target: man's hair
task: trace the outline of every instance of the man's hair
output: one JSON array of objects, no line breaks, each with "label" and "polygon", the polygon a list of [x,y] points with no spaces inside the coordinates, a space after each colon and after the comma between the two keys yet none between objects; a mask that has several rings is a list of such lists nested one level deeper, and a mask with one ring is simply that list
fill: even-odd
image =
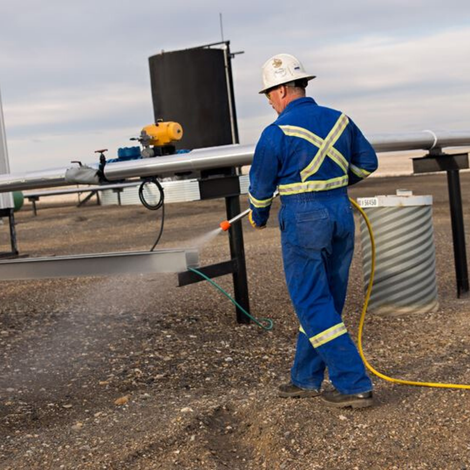
[{"label": "man's hair", "polygon": [[292,94],[305,94],[305,88],[306,88],[308,84],[308,80],[304,79],[301,79],[287,83],[284,85],[290,89]]}]

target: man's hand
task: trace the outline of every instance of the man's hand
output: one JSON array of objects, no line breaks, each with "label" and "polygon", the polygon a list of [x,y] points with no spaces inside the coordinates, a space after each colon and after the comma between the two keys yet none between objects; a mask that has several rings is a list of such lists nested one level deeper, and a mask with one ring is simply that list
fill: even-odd
[{"label": "man's hand", "polygon": [[252,227],[259,230],[262,229],[266,228],[266,225],[261,226],[257,226],[254,220],[253,219],[252,215],[252,211],[250,211],[248,217],[250,223]]}]

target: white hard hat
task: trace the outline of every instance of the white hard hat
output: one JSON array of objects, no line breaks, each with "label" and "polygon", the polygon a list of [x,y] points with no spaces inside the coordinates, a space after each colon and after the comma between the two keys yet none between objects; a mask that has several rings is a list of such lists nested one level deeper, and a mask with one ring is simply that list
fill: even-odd
[{"label": "white hard hat", "polygon": [[288,54],[277,54],[266,61],[262,67],[262,79],[263,89],[258,93],[264,93],[269,89],[277,86],[298,80],[304,79],[308,81],[316,77],[306,73],[303,66],[299,60],[293,56]]}]

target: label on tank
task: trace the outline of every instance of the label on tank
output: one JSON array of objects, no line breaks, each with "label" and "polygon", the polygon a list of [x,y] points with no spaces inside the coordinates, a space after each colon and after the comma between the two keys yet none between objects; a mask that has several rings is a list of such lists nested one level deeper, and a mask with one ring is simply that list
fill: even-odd
[{"label": "label on tank", "polygon": [[374,197],[375,198],[358,198],[357,201],[360,207],[364,208],[371,207],[378,207],[379,205],[379,203],[378,198]]}]

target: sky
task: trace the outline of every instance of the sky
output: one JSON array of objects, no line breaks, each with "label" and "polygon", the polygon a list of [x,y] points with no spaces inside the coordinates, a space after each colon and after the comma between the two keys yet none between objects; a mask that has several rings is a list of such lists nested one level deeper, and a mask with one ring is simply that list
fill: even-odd
[{"label": "sky", "polygon": [[108,157],[115,156],[118,148],[131,145],[129,138],[138,135],[142,127],[153,122],[148,58],[156,53],[198,46],[221,40],[220,12],[223,18],[223,39],[230,40],[232,52],[245,51],[233,60],[235,95],[241,144],[255,144],[262,130],[277,117],[264,96],[258,94],[261,83],[260,66],[275,53],[289,53],[298,57],[308,72],[317,76],[306,91],[320,104],[342,110],[356,122],[366,135],[425,130],[470,131],[470,2],[466,0],[367,0],[318,2],[314,0],[289,2],[216,1],[210,0],[165,2],[142,0],[138,2],[101,0],[23,0],[20,4],[1,0],[0,29],[0,81],[11,173],[69,166],[71,160],[96,161],[95,149],[109,148]]}]

